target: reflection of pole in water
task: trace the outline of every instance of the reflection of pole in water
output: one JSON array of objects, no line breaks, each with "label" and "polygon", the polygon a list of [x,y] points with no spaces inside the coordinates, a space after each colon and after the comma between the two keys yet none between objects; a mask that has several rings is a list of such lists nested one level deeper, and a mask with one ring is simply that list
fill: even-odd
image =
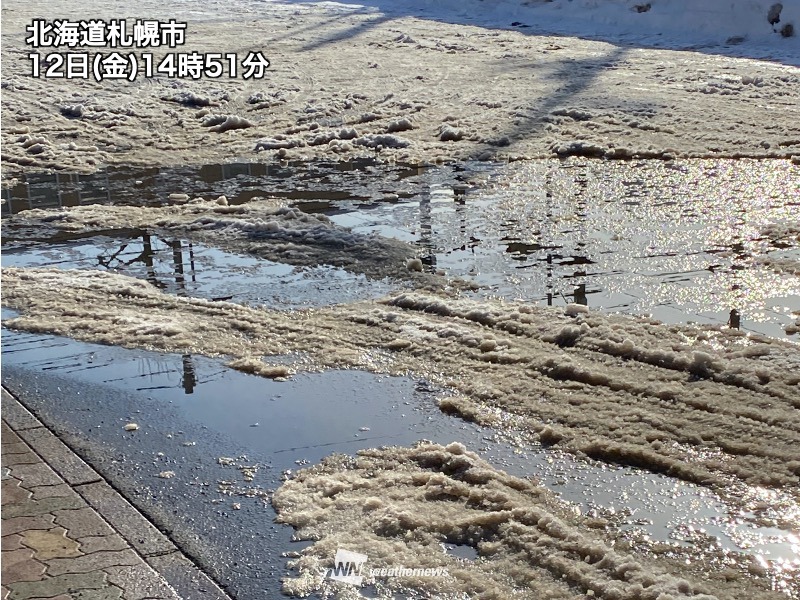
[{"label": "reflection of pole in water", "polygon": [[461,235],[461,239],[467,239],[466,210],[466,205],[465,190],[461,189],[454,189],[455,199],[455,212],[458,217],[459,229]]},{"label": "reflection of pole in water", "polygon": [[191,279],[193,283],[196,283],[196,279],[195,262],[192,242],[188,242],[188,247],[190,263],[190,267]]},{"label": "reflection of pole in water", "polygon": [[9,215],[13,215],[13,205],[12,207],[13,198],[10,186],[4,190],[6,194],[6,200],[5,204],[7,205]]},{"label": "reflection of pole in water", "polygon": [[425,250],[425,254],[421,259],[423,263],[431,267],[436,266],[436,257],[433,243],[432,226],[432,209],[431,204],[430,191],[421,198],[419,203],[420,221],[420,244]]},{"label": "reflection of pole in water", "polygon": [[[586,248],[588,236],[588,201],[587,194],[589,187],[588,175],[585,171],[581,170],[576,181],[579,187],[576,200],[575,213],[577,220],[578,239],[576,243],[576,253],[579,258],[585,259],[587,263],[591,262]],[[586,295],[586,270],[575,271],[575,275],[584,277],[584,282],[576,287],[573,293],[574,302],[586,306],[588,305],[588,299]]]},{"label": "reflection of pole in water", "polygon": [[192,394],[197,383],[196,374],[192,361],[192,355],[182,355],[183,374],[181,383],[186,395],[187,394]]},{"label": "reflection of pole in water", "polygon": [[585,248],[588,237],[588,202],[587,193],[589,188],[588,173],[582,172],[577,180],[579,187],[577,194],[577,198],[575,215],[578,222],[578,239],[576,246],[582,249]]},{"label": "reflection of pole in water", "polygon": [[182,244],[180,240],[173,240],[175,241],[168,242],[173,251],[173,260],[176,284],[181,290],[185,289],[185,282],[183,261],[182,254]]},{"label": "reflection of pole in water", "polygon": [[584,305],[584,306],[588,305],[588,300],[586,294],[586,284],[581,284],[577,286],[576,285],[573,295],[575,303]]},{"label": "reflection of pole in water", "polygon": [[143,250],[141,257],[146,266],[147,276],[147,280],[152,284],[156,285],[157,283],[154,266],[152,242],[150,234],[144,233],[142,234],[143,242]]},{"label": "reflection of pole in water", "polygon": [[60,175],[57,171],[55,174],[55,179],[57,194],[57,202],[59,208],[63,208],[63,200],[61,186]]},{"label": "reflection of pole in water", "polygon": [[[545,178],[545,205],[547,221],[547,229],[551,231],[549,236],[542,236],[543,240],[548,247],[553,247],[552,222],[553,204],[552,181],[552,175],[548,168]],[[548,251],[546,262],[546,273],[547,305],[553,306],[554,291],[553,276],[553,255]]]}]

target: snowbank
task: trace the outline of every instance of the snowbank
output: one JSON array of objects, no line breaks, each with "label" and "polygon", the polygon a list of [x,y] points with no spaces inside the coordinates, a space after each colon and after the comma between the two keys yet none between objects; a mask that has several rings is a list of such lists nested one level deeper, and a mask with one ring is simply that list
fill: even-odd
[{"label": "snowbank", "polygon": [[[772,0],[687,0],[554,0],[547,2],[525,2],[503,1],[494,3],[493,17],[496,21],[506,12],[509,17],[520,20],[536,29],[611,40],[618,39],[628,43],[637,42],[672,47],[700,47],[713,51],[713,46],[736,46],[744,53],[751,52],[759,56],[770,48],[776,58],[788,57],[800,51],[800,0],[786,0],[779,2]],[[525,9],[518,9],[519,4],[525,5]]]}]

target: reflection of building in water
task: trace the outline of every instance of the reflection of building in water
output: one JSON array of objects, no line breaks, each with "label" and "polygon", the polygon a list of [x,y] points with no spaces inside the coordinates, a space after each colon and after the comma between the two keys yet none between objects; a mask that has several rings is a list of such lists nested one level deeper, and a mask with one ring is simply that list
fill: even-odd
[{"label": "reflection of building in water", "polygon": [[38,208],[58,208],[97,203],[111,203],[111,188],[108,172],[96,177],[77,174],[62,174],[57,172],[53,174],[27,174],[18,179],[17,183],[3,190],[3,194],[5,201],[3,211],[4,216],[9,216],[23,210]]},{"label": "reflection of building in water", "polygon": [[[93,174],[27,173],[18,176],[13,185],[2,190],[2,216],[6,217],[31,208],[59,208],[97,203],[104,204],[144,205],[164,202],[170,194],[177,193],[214,198],[224,193],[230,203],[241,204],[254,198],[273,195],[299,200],[318,200],[322,197],[331,200],[347,200],[353,195],[333,184],[322,191],[315,187],[333,174],[370,169],[376,162],[371,159],[357,159],[350,161],[323,163],[290,162],[210,164],[198,167],[147,168],[111,167]],[[423,172],[422,167],[399,170],[398,175],[401,179]]]},{"label": "reflection of building in water", "polygon": [[[138,169],[124,168],[110,168],[91,174],[63,173],[26,173],[18,177],[15,184],[3,189],[3,216],[9,216],[24,210],[36,208],[59,208],[92,204],[145,204],[163,200],[173,193],[201,194],[212,191],[214,183],[241,176],[251,177],[255,180],[267,176],[289,178],[295,173],[294,169],[260,163],[233,163],[196,167],[163,169],[155,168]],[[243,190],[250,197],[267,194],[263,189]]]}]

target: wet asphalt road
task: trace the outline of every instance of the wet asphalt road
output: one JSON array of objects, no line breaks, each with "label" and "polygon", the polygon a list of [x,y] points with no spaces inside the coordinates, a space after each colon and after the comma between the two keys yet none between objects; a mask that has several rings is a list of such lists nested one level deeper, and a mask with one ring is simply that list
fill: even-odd
[{"label": "wet asphalt road", "polygon": [[[280,597],[280,577],[287,561],[279,555],[290,547],[291,528],[274,524],[274,510],[260,499],[224,497],[216,492],[219,480],[242,479],[238,471],[217,464],[216,457],[245,454],[244,449],[235,442],[183,419],[167,406],[140,393],[72,380],[62,376],[6,364],[3,369],[4,383],[30,409],[97,470],[230,593],[239,599]],[[183,431],[173,436],[196,442],[194,446],[174,445],[170,453],[166,436],[144,431],[149,424],[155,424],[159,431]],[[134,413],[142,430],[125,434],[120,419]],[[262,467],[262,485],[275,488],[281,474]],[[174,478],[162,479],[156,475],[167,470],[176,472]],[[156,454],[166,450],[172,458],[156,462]],[[232,502],[240,502],[241,510],[232,510]],[[211,503],[216,498],[226,498],[222,504]]]},{"label": "wet asphalt road", "polygon": [[[219,360],[154,353],[78,342],[58,337],[22,333],[3,329],[3,384],[150,519],[234,597],[243,600],[281,597],[280,578],[288,573],[283,552],[299,551],[307,544],[292,541],[293,528],[275,523],[275,514],[269,502],[270,493],[280,485],[286,470],[295,470],[337,451],[351,453],[361,448],[393,444],[406,445],[423,438],[446,443],[467,434],[477,440],[482,434],[477,428],[442,414],[435,407],[435,390],[407,378],[391,378],[358,371],[344,371],[299,375],[286,382],[276,382],[226,369]],[[137,431],[125,431],[127,423],[137,423]]]}]

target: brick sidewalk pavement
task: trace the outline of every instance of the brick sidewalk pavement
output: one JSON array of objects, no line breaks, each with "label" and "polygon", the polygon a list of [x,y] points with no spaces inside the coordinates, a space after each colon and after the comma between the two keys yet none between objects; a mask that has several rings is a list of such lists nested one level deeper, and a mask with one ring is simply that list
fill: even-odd
[{"label": "brick sidewalk pavement", "polygon": [[102,600],[187,599],[230,600],[226,595],[143,516],[9,394],[2,389],[2,599]]}]

